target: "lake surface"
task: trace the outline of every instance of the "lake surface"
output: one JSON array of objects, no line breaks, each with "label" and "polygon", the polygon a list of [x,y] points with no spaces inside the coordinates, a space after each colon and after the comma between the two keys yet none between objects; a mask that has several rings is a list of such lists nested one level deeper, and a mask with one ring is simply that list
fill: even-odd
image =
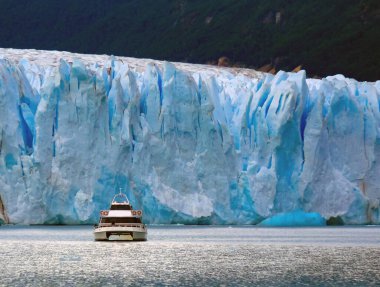
[{"label": "lake surface", "polygon": [[148,242],[94,242],[91,226],[0,226],[0,286],[168,286],[380,286],[380,227],[282,228],[186,226],[149,226]]}]

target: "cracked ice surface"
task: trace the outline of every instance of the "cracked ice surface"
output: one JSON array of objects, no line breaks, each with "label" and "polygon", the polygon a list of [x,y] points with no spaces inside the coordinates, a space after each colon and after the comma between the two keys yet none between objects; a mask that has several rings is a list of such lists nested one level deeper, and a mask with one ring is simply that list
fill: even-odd
[{"label": "cracked ice surface", "polygon": [[318,80],[308,79],[303,71],[296,74],[281,72],[274,76],[244,69],[235,69],[99,55],[85,55],[51,51],[0,49],[0,218],[15,223],[91,223],[97,220],[99,210],[107,208],[116,188],[123,188],[136,208],[143,208],[145,221],[152,223],[257,223],[276,214],[308,215],[317,213],[326,218],[340,216],[347,224],[380,223],[379,207],[380,191],[380,117],[379,106],[380,82],[373,83],[359,82],[339,75]]}]

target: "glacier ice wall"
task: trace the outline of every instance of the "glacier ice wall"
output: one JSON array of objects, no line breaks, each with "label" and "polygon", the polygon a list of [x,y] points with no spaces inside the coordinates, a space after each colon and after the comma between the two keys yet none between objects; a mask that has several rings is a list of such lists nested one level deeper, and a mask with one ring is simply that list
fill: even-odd
[{"label": "glacier ice wall", "polygon": [[362,83],[339,75],[318,80],[306,79],[305,72],[292,73],[280,72],[276,75],[258,74],[254,76],[231,70],[154,61],[117,58],[99,61],[89,56],[67,58],[67,54],[56,52],[54,62],[48,52],[38,52],[39,60],[29,56],[27,51],[2,49],[0,55],[0,220],[15,223],[92,223],[97,221],[99,210],[107,207],[116,190],[123,187],[135,207],[143,209],[145,220],[150,223],[180,223],[255,224],[277,214],[290,213],[318,213],[326,219],[339,216],[348,224],[380,223],[379,205],[380,193],[380,83]]}]

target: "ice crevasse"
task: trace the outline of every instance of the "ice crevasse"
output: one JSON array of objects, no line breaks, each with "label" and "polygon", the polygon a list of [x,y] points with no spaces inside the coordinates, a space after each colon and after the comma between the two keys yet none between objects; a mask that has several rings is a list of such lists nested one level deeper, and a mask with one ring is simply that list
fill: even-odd
[{"label": "ice crevasse", "polygon": [[274,216],[276,224],[285,216],[300,217],[316,214],[324,219],[339,217],[346,224],[379,224],[380,174],[380,82],[361,82],[339,75],[320,79],[307,79],[304,71],[296,73],[278,72],[275,76],[247,70],[164,62],[150,60],[29,50],[0,49],[0,221],[25,224],[71,224],[96,222],[100,210],[106,208],[116,191],[123,189],[135,207],[143,209],[145,222],[152,223],[222,224],[257,224]]}]

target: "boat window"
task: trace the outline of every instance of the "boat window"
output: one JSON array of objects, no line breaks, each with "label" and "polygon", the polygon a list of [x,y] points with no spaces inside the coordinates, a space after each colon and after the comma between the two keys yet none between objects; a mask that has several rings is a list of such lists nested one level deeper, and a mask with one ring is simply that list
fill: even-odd
[{"label": "boat window", "polygon": [[131,206],[126,204],[124,205],[111,205],[110,211],[111,210],[131,210]]},{"label": "boat window", "polygon": [[115,218],[109,217],[105,218],[103,218],[101,219],[101,223],[135,223],[141,223],[141,219],[140,218],[130,217],[125,217],[119,218],[113,217]]}]

